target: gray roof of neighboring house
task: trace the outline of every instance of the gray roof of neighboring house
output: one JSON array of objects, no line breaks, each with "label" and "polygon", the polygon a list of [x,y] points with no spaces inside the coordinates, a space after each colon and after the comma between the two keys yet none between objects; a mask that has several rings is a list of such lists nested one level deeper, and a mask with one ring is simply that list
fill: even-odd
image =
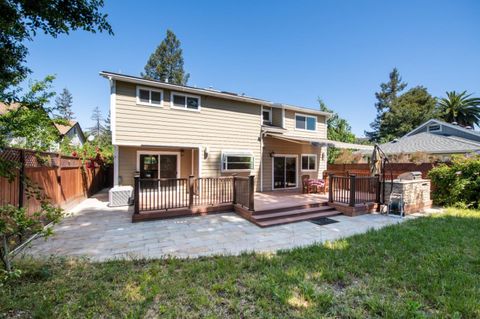
[{"label": "gray roof of neighboring house", "polygon": [[406,136],[410,136],[415,134],[420,130],[426,126],[431,124],[434,123],[446,126],[458,131],[477,136],[480,136],[480,132],[472,129],[468,129],[459,125],[457,125],[449,123],[436,119],[431,119],[417,127],[405,135]]},{"label": "gray roof of neighboring house", "polygon": [[413,135],[406,136],[391,142],[380,145],[381,149],[387,154],[404,153],[412,153],[419,152],[443,154],[458,153],[465,153],[473,151],[480,151],[480,143],[470,140],[454,136],[445,136],[424,132]]}]

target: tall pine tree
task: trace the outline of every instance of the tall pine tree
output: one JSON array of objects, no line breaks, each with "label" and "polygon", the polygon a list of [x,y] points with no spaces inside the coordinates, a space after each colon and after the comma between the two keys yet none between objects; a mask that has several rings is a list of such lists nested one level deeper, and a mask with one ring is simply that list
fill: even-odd
[{"label": "tall pine tree", "polygon": [[147,62],[144,69],[145,73],[141,74],[143,78],[163,81],[174,84],[186,85],[189,78],[189,74],[185,72],[183,67],[184,63],[183,56],[183,52],[180,46],[181,44],[174,33],[170,30],[167,30],[166,38],[165,38],[151,55]]},{"label": "tall pine tree", "polygon": [[384,120],[385,116],[391,109],[393,104],[398,97],[399,93],[405,89],[408,84],[403,81],[396,67],[389,73],[389,81],[386,83],[381,83],[380,85],[381,91],[376,93],[375,94],[377,101],[375,105],[377,112],[376,119],[369,125],[373,130],[369,132],[364,132],[371,142],[380,142],[384,139],[385,135],[382,124]]},{"label": "tall pine tree", "polygon": [[56,111],[58,112],[58,117],[60,118],[68,121],[73,119],[74,118],[74,114],[72,110],[73,102],[73,97],[69,90],[65,87],[60,94],[55,100]]},{"label": "tall pine tree", "polygon": [[99,107],[97,105],[93,110],[91,117],[91,119],[94,123],[94,125],[89,129],[89,133],[93,135],[98,139],[103,133],[105,129],[105,128],[102,123],[104,120],[102,113]]}]

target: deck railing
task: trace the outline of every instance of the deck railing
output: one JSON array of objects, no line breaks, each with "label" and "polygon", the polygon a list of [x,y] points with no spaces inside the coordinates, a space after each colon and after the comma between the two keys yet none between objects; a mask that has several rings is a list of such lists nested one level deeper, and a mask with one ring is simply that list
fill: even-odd
[{"label": "deck railing", "polygon": [[347,177],[345,176],[336,176],[330,173],[329,178],[329,202],[335,202],[349,205],[353,207],[358,204],[369,203],[378,203],[380,200],[380,185],[379,176],[361,176],[351,175]]},{"label": "deck railing", "polygon": [[234,194],[233,203],[240,205],[243,207],[247,208],[252,211],[254,210],[254,176],[247,177],[234,177]]},{"label": "deck railing", "polygon": [[138,214],[142,212],[165,211],[184,208],[192,210],[195,207],[202,207],[215,206],[227,204],[237,204],[252,210],[254,209],[254,176],[244,177],[231,176],[227,177],[205,178],[197,178],[193,176],[186,178],[156,179],[147,179],[136,176],[134,190],[134,213]]},{"label": "deck railing", "polygon": [[231,203],[233,202],[233,183],[234,177],[221,177],[217,178],[194,178],[194,187],[193,206],[208,206],[220,204]]}]

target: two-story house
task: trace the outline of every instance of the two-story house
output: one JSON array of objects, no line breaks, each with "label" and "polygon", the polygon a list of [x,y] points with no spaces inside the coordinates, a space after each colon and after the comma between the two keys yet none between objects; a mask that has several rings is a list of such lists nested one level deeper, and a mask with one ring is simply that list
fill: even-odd
[{"label": "two-story house", "polygon": [[179,178],[191,175],[201,177],[215,177],[235,174],[256,176],[256,191],[266,191],[285,189],[299,189],[301,175],[308,175],[312,178],[321,178],[326,167],[327,137],[326,121],[330,114],[322,111],[277,103],[227,92],[177,85],[109,72],[99,73],[110,80],[112,137],[115,151],[114,185],[133,185],[134,175],[139,173],[141,178]]}]

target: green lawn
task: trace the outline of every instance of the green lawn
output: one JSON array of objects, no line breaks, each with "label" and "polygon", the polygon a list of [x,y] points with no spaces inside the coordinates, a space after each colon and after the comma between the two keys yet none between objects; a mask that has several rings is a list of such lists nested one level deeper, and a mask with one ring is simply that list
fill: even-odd
[{"label": "green lawn", "polygon": [[480,211],[457,210],[451,209],[443,214],[411,221],[324,245],[281,252],[275,255],[259,255],[247,254],[237,257],[219,257],[190,260],[163,260],[151,261],[91,263],[71,260],[52,260],[43,264],[23,261],[22,266],[26,269],[23,277],[0,288],[0,318],[2,314],[50,318],[85,317],[246,318],[391,317],[440,317],[467,318],[480,317]]}]

